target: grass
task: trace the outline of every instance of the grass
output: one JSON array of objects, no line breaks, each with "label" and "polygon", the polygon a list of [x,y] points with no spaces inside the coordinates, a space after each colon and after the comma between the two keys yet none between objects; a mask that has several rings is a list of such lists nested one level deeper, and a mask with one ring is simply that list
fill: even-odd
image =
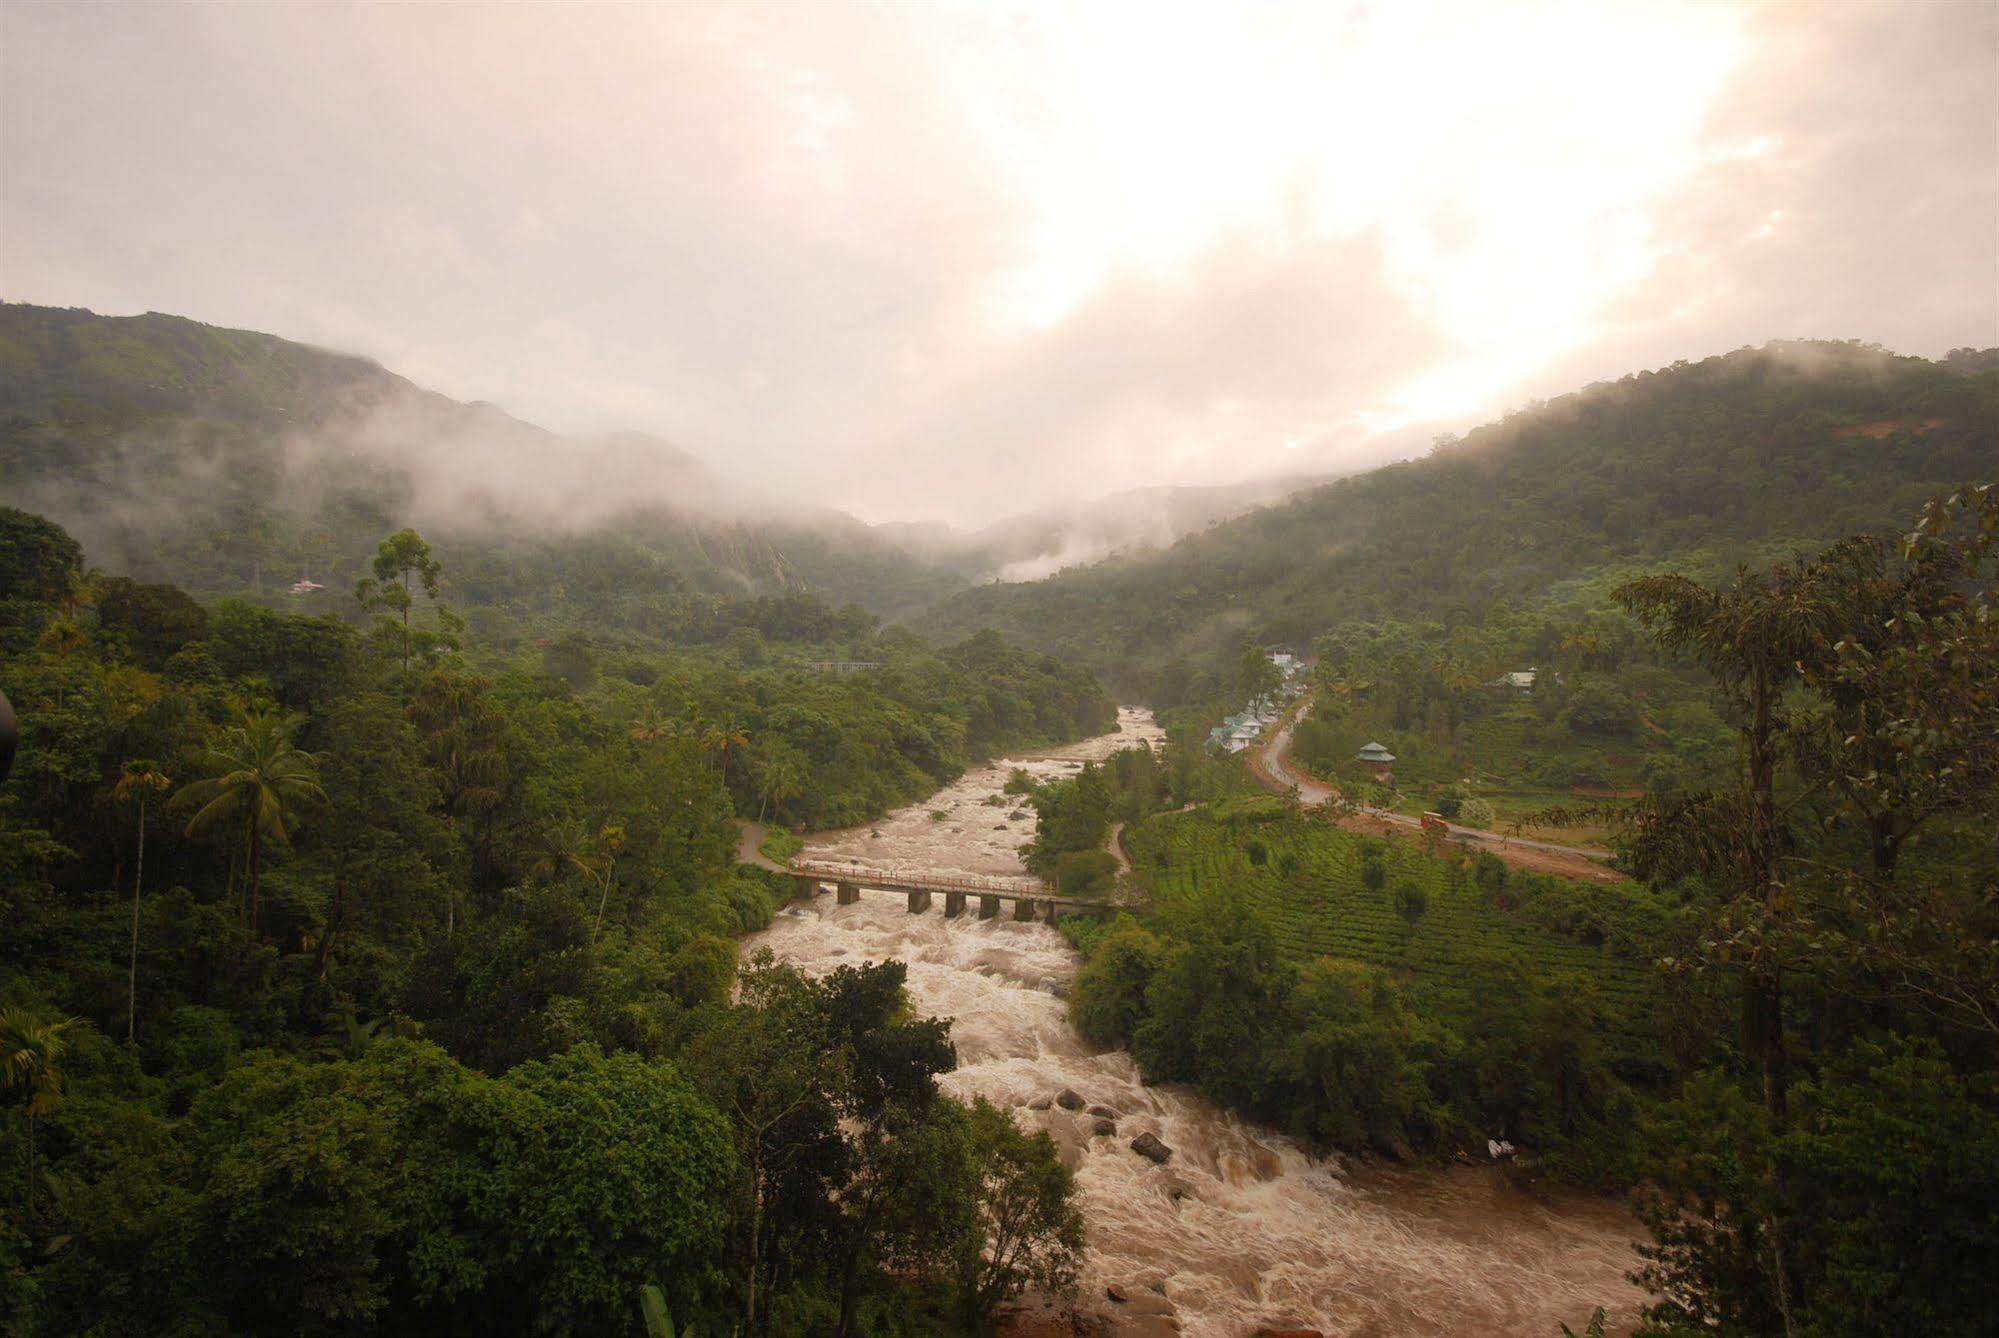
[{"label": "grass", "polygon": [[773,829],[764,837],[759,847],[760,853],[766,858],[779,865],[786,865],[804,849],[805,841],[794,833],[781,829]]}]

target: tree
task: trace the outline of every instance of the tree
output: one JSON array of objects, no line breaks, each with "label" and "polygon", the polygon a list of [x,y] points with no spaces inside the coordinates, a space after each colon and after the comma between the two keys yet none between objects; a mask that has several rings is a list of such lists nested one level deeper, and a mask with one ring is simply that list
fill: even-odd
[{"label": "tree", "polygon": [[298,719],[273,713],[244,712],[203,760],[211,776],[189,783],[175,797],[176,804],[195,809],[186,829],[190,838],[237,827],[243,832],[248,858],[249,898],[248,929],[253,941],[258,931],[262,858],[266,839],[289,845],[289,826],[301,807],[325,801],[314,756],[295,747],[292,740]]},{"label": "tree", "polygon": [[521,1138],[497,1169],[499,1217],[491,1223],[496,1239],[507,1241],[506,1255],[528,1280],[537,1332],[588,1336],[629,1330],[632,1298],[646,1282],[660,1277],[682,1296],[693,1295],[726,1231],[727,1189],[735,1173],[728,1123],[675,1066],[627,1053],[606,1055],[586,1044],[549,1060],[521,1065],[504,1082],[529,1101]]},{"label": "tree", "polygon": [[[1645,578],[1619,587],[1615,594],[1668,649],[1686,652],[1706,668],[1739,717],[1745,775],[1741,791],[1692,797],[1649,821],[1637,857],[1654,874],[1691,873],[1728,892],[1718,919],[1725,933],[1723,950],[1744,958],[1743,1027],[1745,1047],[1762,1068],[1764,1103],[1773,1132],[1780,1135],[1788,1125],[1790,1063],[1784,1016],[1784,941],[1791,902],[1777,869],[1788,839],[1777,797],[1777,776],[1786,725],[1785,691],[1800,678],[1800,664],[1835,639],[1843,573],[1837,560],[1812,564],[1780,564],[1767,574],[1738,569],[1733,583],[1712,590],[1677,574]],[[1787,1333],[1796,1333],[1790,1263],[1782,1221],[1772,1221],[1767,1232],[1777,1304]]]},{"label": "tree", "polygon": [[58,1108],[64,1100],[66,1080],[65,1058],[72,1043],[70,1034],[88,1027],[80,1018],[48,1018],[19,1008],[0,1011],[0,1093],[20,1093],[27,1127],[27,1166],[23,1208],[28,1217],[34,1216],[38,1176],[36,1161],[35,1122]]},{"label": "tree", "polygon": [[1282,673],[1271,660],[1268,651],[1260,644],[1252,642],[1244,646],[1238,656],[1236,678],[1237,690],[1246,698],[1252,701],[1275,691],[1283,683]]},{"label": "tree", "polygon": [[765,948],[742,970],[739,1003],[690,1047],[687,1060],[704,1093],[728,1118],[735,1137],[739,1175],[742,1324],[745,1334],[757,1334],[764,1320],[765,1275],[776,1215],[797,1172],[817,1179],[815,1163],[839,1137],[829,1093],[844,1090],[852,1056],[834,1037],[819,1003],[817,985],[794,968],[777,964]]},{"label": "tree", "polygon": [[137,802],[135,878],[128,963],[128,1045],[134,1043],[136,1028],[136,972],[140,911],[142,901],[147,807],[150,798],[171,788],[172,781],[153,761],[140,759],[127,762],[113,788],[114,798],[121,803]]},{"label": "tree", "polygon": [[388,614],[391,622],[400,619],[400,650],[402,671],[407,674],[413,645],[409,618],[418,586],[436,607],[441,580],[441,565],[433,559],[429,545],[415,530],[406,528],[382,541],[372,564],[373,576],[357,582],[356,597],[364,608]]},{"label": "tree", "polygon": [[1013,1123],[1012,1115],[979,1097],[967,1113],[967,1131],[979,1184],[976,1226],[960,1246],[959,1277],[961,1303],[967,1324],[987,1325],[1000,1305],[1030,1286],[1053,1294],[1071,1287],[1084,1245],[1082,1218],[1072,1201],[1073,1178],[1046,1132],[1026,1133]]},{"label": "tree", "polygon": [[718,759],[720,770],[725,779],[729,776],[731,762],[737,750],[747,746],[749,739],[740,726],[733,712],[724,714],[704,732],[702,743],[705,750]]},{"label": "tree", "polygon": [[596,859],[601,868],[600,896],[592,932],[592,943],[599,937],[609,895],[617,853],[626,841],[626,829],[615,824],[606,824],[599,829],[596,838]]}]

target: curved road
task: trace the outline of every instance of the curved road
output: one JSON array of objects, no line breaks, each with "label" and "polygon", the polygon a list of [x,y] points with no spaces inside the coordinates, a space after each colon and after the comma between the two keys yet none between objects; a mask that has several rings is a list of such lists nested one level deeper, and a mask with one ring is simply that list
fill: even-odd
[{"label": "curved road", "polygon": [[[1503,835],[1481,829],[1446,823],[1446,838],[1465,847],[1487,850],[1509,863],[1543,872],[1553,872],[1600,881],[1617,881],[1621,877],[1603,866],[1613,853],[1600,848],[1575,846]],[[1339,798],[1337,790],[1289,768],[1288,759],[1293,727],[1310,712],[1310,703],[1287,715],[1273,735],[1251,757],[1251,770],[1266,787],[1284,793],[1295,787],[1301,803],[1308,807],[1321,807]],[[1356,815],[1394,826],[1421,832],[1421,820],[1390,810],[1362,805],[1354,808]]]}]

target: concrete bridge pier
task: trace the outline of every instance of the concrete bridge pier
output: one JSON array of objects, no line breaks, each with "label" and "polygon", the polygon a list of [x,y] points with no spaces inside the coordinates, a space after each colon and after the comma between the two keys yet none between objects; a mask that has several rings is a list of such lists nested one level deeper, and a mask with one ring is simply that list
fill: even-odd
[{"label": "concrete bridge pier", "polygon": [[1045,921],[1048,925],[1053,926],[1057,924],[1061,913],[1060,904],[1052,899],[1044,903]]},{"label": "concrete bridge pier", "polygon": [[928,889],[916,888],[908,891],[908,913],[920,913],[929,909],[931,904],[931,893]]},{"label": "concrete bridge pier", "polygon": [[966,908],[966,892],[959,890],[947,890],[945,896],[945,904],[944,913],[947,918],[955,918],[963,915]]},{"label": "concrete bridge pier", "polygon": [[1001,907],[1001,899],[997,894],[981,893],[979,899],[979,918],[982,920],[995,918],[999,915]]},{"label": "concrete bridge pier", "polygon": [[1014,919],[1021,922],[1032,922],[1036,916],[1036,904],[1034,898],[1022,897],[1015,900]]},{"label": "concrete bridge pier", "polygon": [[810,901],[819,891],[819,883],[817,879],[807,876],[798,876],[793,879],[793,899]]},{"label": "concrete bridge pier", "polygon": [[860,888],[858,884],[844,881],[836,884],[836,896],[838,905],[849,905],[858,902],[860,895]]}]

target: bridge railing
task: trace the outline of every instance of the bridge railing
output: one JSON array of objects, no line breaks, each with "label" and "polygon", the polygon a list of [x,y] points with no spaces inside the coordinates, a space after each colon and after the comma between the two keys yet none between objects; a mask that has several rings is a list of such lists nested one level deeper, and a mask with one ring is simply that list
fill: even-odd
[{"label": "bridge railing", "polygon": [[793,874],[822,880],[896,889],[913,888],[942,891],[959,891],[1021,896],[1049,896],[1051,891],[1040,879],[985,875],[946,875],[926,873],[911,873],[818,861],[793,861],[788,867]]}]

